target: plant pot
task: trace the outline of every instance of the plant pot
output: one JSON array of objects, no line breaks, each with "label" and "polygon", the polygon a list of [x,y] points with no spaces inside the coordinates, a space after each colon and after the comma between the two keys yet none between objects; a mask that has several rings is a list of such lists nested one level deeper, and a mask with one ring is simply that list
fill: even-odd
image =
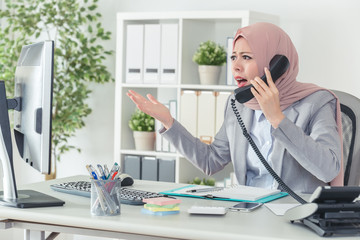
[{"label": "plant pot", "polygon": [[219,82],[220,74],[221,70],[221,66],[205,65],[199,65],[198,68],[200,80],[200,83],[204,85],[217,85]]},{"label": "plant pot", "polygon": [[135,149],[137,150],[152,151],[154,150],[155,136],[155,132],[134,131],[133,131],[133,134],[135,142]]}]

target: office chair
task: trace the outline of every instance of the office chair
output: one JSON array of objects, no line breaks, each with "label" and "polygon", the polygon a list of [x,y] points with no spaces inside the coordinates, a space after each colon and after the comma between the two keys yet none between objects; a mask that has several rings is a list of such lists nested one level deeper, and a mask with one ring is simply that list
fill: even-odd
[{"label": "office chair", "polygon": [[360,99],[350,94],[336,90],[332,90],[340,100],[342,119],[343,141],[343,147],[344,169],[344,186],[360,186]]}]

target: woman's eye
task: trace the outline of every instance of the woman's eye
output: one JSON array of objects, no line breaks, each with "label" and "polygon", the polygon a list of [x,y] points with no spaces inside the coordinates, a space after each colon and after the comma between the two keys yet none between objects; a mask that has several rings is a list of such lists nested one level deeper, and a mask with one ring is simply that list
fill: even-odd
[{"label": "woman's eye", "polygon": [[246,60],[251,60],[252,58],[251,57],[247,55],[243,55],[242,58]]},{"label": "woman's eye", "polygon": [[237,60],[236,59],[236,56],[233,55],[229,58],[233,61]]}]

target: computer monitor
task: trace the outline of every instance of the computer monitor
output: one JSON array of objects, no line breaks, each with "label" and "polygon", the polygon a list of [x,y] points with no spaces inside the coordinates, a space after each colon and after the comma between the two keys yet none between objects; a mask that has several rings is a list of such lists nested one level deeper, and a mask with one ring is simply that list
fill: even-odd
[{"label": "computer monitor", "polygon": [[18,191],[16,185],[10,129],[8,109],[14,109],[14,131],[15,141],[21,157],[32,167],[44,174],[49,174],[51,167],[51,138],[52,104],[53,68],[54,60],[54,41],[45,41],[43,42],[23,46],[16,68],[15,77],[15,96],[12,100],[6,98],[5,82],[0,82],[0,122],[1,126],[0,137],[0,156],[3,167],[3,192],[0,192],[0,204],[15,207],[25,208],[32,207],[59,206],[64,205],[63,201],[35,191],[29,190],[22,190]]}]

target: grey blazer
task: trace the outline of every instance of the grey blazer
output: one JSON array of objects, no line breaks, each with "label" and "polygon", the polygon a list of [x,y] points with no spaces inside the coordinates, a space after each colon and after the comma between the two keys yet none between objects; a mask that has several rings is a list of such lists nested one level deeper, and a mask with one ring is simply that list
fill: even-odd
[{"label": "grey blazer", "polygon": [[[274,170],[293,191],[312,193],[317,187],[326,185],[338,175],[340,169],[341,155],[341,146],[335,118],[336,100],[330,92],[323,90],[314,93],[296,102],[282,112],[287,116],[279,125],[277,129],[272,129],[273,143],[272,158]],[[239,184],[246,184],[246,155],[249,147],[231,107],[230,100],[235,98],[232,94],[227,101],[224,116],[224,122],[212,144],[208,145],[193,136],[176,120],[171,128],[167,130],[163,129],[159,131],[168,141],[176,147],[179,152],[207,175],[211,175],[223,169],[229,162],[233,162],[234,170]],[[236,101],[236,106],[247,129],[251,128],[253,111]]]}]

